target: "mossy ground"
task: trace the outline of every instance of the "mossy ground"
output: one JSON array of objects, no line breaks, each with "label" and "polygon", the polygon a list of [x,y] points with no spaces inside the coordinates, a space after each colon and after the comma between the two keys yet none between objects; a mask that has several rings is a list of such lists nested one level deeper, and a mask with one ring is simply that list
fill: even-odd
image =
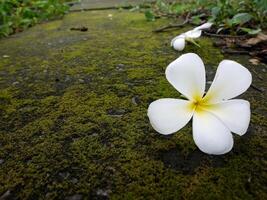
[{"label": "mossy ground", "polygon": [[[235,136],[235,145],[231,152],[223,156],[208,156],[199,151],[192,140],[191,125],[168,137],[157,134],[151,127],[146,114],[149,103],[157,99],[167,97],[179,97],[178,93],[166,80],[164,70],[169,63],[181,54],[170,49],[169,42],[172,37],[183,30],[173,33],[154,34],[150,31],[168,21],[158,20],[152,23],[146,22],[142,14],[120,11],[105,11],[74,13],[67,15],[64,20],[41,24],[22,33],[1,41],[0,54],[9,56],[0,60],[0,131],[0,194],[10,191],[9,199],[67,199],[78,193],[84,199],[249,199],[267,199],[266,172],[267,165],[266,98],[264,94],[250,88],[244,97],[251,102],[252,110],[251,125],[247,134],[243,137]],[[218,64],[224,57],[219,50],[213,47],[210,39],[204,38],[200,40],[202,49],[188,44],[185,52],[196,52],[202,57],[206,65],[208,77],[211,81]],[[266,88],[266,74],[262,73],[267,67],[262,65],[254,67],[248,65],[246,57],[240,57],[239,61],[261,76],[263,80],[254,75],[254,83],[259,87]],[[89,28],[87,32],[70,31],[70,27],[85,26]],[[109,14],[113,15],[111,20]]]}]

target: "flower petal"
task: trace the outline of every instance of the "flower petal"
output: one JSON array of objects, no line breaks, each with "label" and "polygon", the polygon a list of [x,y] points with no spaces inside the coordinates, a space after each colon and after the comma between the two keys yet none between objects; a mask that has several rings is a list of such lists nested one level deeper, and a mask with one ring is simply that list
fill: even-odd
[{"label": "flower petal", "polygon": [[206,111],[199,111],[194,114],[193,119],[193,138],[196,144],[200,150],[208,154],[212,154],[217,155],[224,154],[228,152],[232,149],[233,145],[233,137],[229,129],[217,118],[212,114]]},{"label": "flower petal", "polygon": [[213,24],[214,23],[207,22],[193,29],[194,30],[202,30],[209,29]]},{"label": "flower petal", "polygon": [[175,37],[171,40],[171,46],[173,46],[174,41],[179,38],[184,38],[185,39],[184,33],[182,34],[181,34]]},{"label": "flower petal", "polygon": [[182,51],[185,47],[185,39],[183,38],[177,38],[173,43],[173,47],[175,50]]},{"label": "flower petal", "polygon": [[184,54],[171,63],[169,65],[166,69],[166,77],[169,82],[181,93],[189,99],[192,100],[201,98],[203,96],[205,88],[205,68],[203,62],[200,57],[196,54],[192,53],[186,53],[188,54]]},{"label": "flower petal", "polygon": [[184,127],[189,121],[192,117],[193,113],[193,109],[189,101],[176,99],[166,98],[164,99],[160,99],[153,102],[149,105],[148,112],[148,116],[151,124],[154,129],[158,132],[165,135],[173,133]]},{"label": "flower petal", "polygon": [[184,34],[186,38],[199,38],[201,36],[202,32],[201,30],[191,30],[189,31],[188,31],[185,33]]},{"label": "flower petal", "polygon": [[204,96],[204,101],[206,101],[209,103],[216,103],[221,101],[230,99],[239,95],[246,91],[249,87],[252,81],[252,76],[250,72],[244,67],[240,64],[234,61],[228,60],[223,60],[219,65],[214,79],[212,84],[205,97]]},{"label": "flower petal", "polygon": [[204,107],[204,109],[212,113],[220,119],[230,130],[230,131],[235,133],[239,135],[241,135],[245,134],[248,128],[250,120],[250,104],[248,101],[242,100],[229,100],[220,103],[207,106]]}]

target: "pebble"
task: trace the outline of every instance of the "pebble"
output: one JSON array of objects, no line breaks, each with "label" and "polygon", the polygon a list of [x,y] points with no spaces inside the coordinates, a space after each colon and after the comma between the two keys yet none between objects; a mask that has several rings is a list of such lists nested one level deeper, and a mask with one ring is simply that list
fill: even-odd
[{"label": "pebble", "polygon": [[4,160],[2,159],[0,159],[0,164],[3,164],[4,162]]},{"label": "pebble", "polygon": [[12,85],[14,85],[14,86],[19,84],[19,82],[17,81],[13,82]]},{"label": "pebble", "polygon": [[139,96],[134,96],[131,100],[134,105],[138,105],[140,103],[140,99]]},{"label": "pebble", "polygon": [[3,58],[9,58],[11,56],[7,55],[3,55]]},{"label": "pebble", "polygon": [[86,82],[82,79],[79,79],[80,84],[81,83],[82,83]]},{"label": "pebble", "polygon": [[119,68],[126,66],[123,64],[117,64],[117,67],[121,67]]},{"label": "pebble", "polygon": [[103,196],[108,197],[108,195],[110,191],[108,190],[98,189],[96,193],[98,196]]},{"label": "pebble", "polygon": [[75,184],[79,181],[78,180],[77,178],[73,178],[69,181],[71,181],[71,183]]}]

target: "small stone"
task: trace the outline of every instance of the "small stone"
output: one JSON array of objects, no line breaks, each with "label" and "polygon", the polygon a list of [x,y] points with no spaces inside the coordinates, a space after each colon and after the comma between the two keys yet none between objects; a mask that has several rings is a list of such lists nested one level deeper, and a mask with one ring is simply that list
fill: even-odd
[{"label": "small stone", "polygon": [[117,64],[116,67],[117,70],[120,71],[124,70],[125,65],[123,64]]},{"label": "small stone", "polygon": [[122,64],[117,64],[118,69],[119,68],[122,68],[126,65]]},{"label": "small stone", "polygon": [[51,43],[46,43],[50,46],[53,44]]},{"label": "small stone", "polygon": [[96,193],[99,197],[100,196],[108,197],[110,191],[108,190],[98,189]]},{"label": "small stone", "polygon": [[0,159],[0,164],[3,164],[4,162],[4,160],[2,159]]},{"label": "small stone", "polygon": [[136,105],[140,104],[140,101],[139,96],[134,96],[131,100],[134,105]]},{"label": "small stone", "polygon": [[13,82],[12,85],[14,85],[14,86],[19,84],[19,82],[17,81]]},{"label": "small stone", "polygon": [[7,55],[3,55],[3,58],[9,58],[11,56]]},{"label": "small stone", "polygon": [[86,82],[82,79],[79,79],[80,84],[81,83],[82,83]]},{"label": "small stone", "polygon": [[75,184],[79,181],[78,180],[77,178],[73,178],[69,181],[71,181],[71,183]]},{"label": "small stone", "polygon": [[75,195],[67,197],[66,196],[66,200],[81,200],[83,196],[80,194],[75,194]]}]

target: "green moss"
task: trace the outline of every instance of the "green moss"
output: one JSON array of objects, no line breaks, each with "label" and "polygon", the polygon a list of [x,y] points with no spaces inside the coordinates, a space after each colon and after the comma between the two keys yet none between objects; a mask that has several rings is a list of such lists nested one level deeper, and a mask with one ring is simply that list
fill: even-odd
[{"label": "green moss", "polygon": [[187,47],[185,50],[189,52],[193,52],[199,55],[203,60],[204,64],[208,65],[212,65],[213,69],[217,69],[218,64],[222,61],[224,57],[223,56],[220,49],[214,47],[213,43],[210,39],[203,37],[200,38],[195,41],[201,46],[199,47],[198,47],[193,44],[187,45]]},{"label": "green moss", "polygon": [[[0,60],[1,85],[0,90],[0,149],[1,166],[0,171],[0,195],[10,189],[13,199],[61,199],[77,194],[82,194],[84,199],[99,199],[101,195],[107,193],[111,199],[223,199],[266,199],[264,184],[266,178],[262,172],[266,165],[264,159],[267,145],[264,130],[266,123],[263,114],[266,110],[265,98],[254,91],[249,90],[246,97],[252,104],[252,124],[247,137],[236,137],[233,151],[225,156],[215,157],[205,155],[197,149],[192,139],[192,132],[190,124],[172,136],[163,136],[155,132],[150,125],[147,116],[147,107],[153,101],[160,98],[179,98],[180,94],[169,84],[165,77],[165,67],[182,53],[170,49],[169,42],[175,33],[154,34],[152,30],[167,23],[167,20],[158,20],[152,23],[147,22],[141,13],[108,11],[73,13],[67,15],[63,21],[56,21],[40,25],[1,42],[0,53],[11,57]],[[199,42],[203,48],[187,45],[186,52],[195,51],[204,59],[208,72],[214,74],[215,68],[223,57],[219,49],[212,46],[212,41],[202,37]],[[69,31],[69,29],[80,25],[88,27],[88,32]],[[113,14],[113,21],[108,18],[108,14]]]},{"label": "green moss", "polygon": [[150,78],[154,78],[152,77],[156,76],[155,72],[156,71],[151,68],[132,68],[134,69],[130,69],[126,72],[128,73],[128,78],[131,79],[140,79],[142,80],[148,78],[148,79]]}]

